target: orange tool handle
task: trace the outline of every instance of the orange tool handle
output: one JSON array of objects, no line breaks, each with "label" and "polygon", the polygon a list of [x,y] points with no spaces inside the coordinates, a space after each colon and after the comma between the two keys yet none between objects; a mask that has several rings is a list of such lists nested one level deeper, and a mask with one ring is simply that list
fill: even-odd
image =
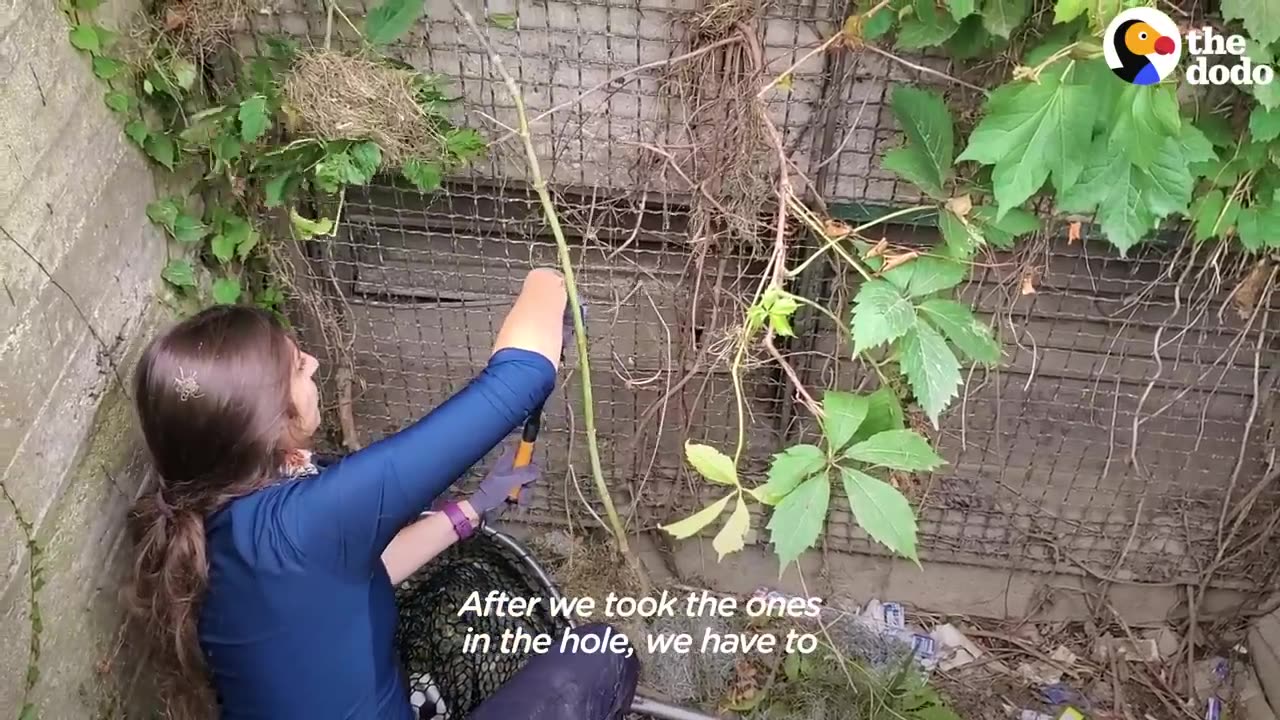
[{"label": "orange tool handle", "polygon": [[[525,467],[531,463],[536,439],[539,432],[542,408],[538,407],[530,416],[526,422],[513,464],[515,468]],[[507,501],[513,503],[518,502],[522,487],[518,486],[510,492]]]}]

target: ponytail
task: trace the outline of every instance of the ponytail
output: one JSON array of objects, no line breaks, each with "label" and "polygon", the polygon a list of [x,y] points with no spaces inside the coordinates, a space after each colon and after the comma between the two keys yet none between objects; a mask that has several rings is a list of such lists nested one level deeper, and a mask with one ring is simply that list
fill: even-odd
[{"label": "ponytail", "polygon": [[201,601],[208,582],[204,514],[192,508],[172,506],[167,500],[163,490],[157,490],[138,499],[128,520],[136,554],[129,599],[132,612],[145,628],[159,657],[153,658],[166,706],[166,716],[178,720],[198,720],[211,717],[214,704],[198,640],[197,625]]}]

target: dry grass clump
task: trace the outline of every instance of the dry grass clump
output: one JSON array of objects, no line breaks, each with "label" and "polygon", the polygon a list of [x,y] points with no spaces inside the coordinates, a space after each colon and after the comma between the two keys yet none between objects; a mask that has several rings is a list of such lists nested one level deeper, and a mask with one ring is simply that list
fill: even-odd
[{"label": "dry grass clump", "polygon": [[284,94],[300,125],[297,130],[325,140],[350,139],[370,139],[380,146],[387,161],[393,165],[409,157],[430,157],[439,146],[440,137],[418,103],[418,92],[421,76],[413,69],[399,68],[368,58],[321,50],[300,53],[284,82]]},{"label": "dry grass clump", "polygon": [[220,47],[230,45],[235,32],[244,28],[250,0],[177,0],[164,7],[162,20],[164,30],[178,48],[193,57],[204,58]]}]

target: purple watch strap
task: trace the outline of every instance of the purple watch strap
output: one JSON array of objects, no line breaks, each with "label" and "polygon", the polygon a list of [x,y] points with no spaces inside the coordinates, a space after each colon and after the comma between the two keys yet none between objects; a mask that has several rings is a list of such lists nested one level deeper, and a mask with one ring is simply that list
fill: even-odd
[{"label": "purple watch strap", "polygon": [[464,540],[472,535],[474,528],[472,523],[456,502],[449,502],[443,506],[442,511],[449,519],[459,539]]}]

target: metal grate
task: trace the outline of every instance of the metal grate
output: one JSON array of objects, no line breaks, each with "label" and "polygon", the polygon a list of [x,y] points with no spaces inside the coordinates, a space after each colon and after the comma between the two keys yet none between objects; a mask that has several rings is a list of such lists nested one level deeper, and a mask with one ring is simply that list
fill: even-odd
[{"label": "metal grate", "polygon": [[[1224,511],[1255,487],[1264,467],[1265,422],[1248,423],[1260,379],[1276,364],[1275,308],[1264,309],[1248,333],[1228,302],[1230,285],[1207,293],[1207,305],[1174,293],[1170,253],[1156,248],[1127,261],[1060,238],[1040,243],[1035,256],[998,254],[986,259],[963,293],[1002,332],[1008,361],[999,371],[975,372],[935,438],[950,464],[945,472],[904,485],[919,505],[925,558],[1017,568],[1079,572],[1152,582],[1190,582],[1219,557]],[[754,131],[737,116],[741,55],[706,51],[699,65],[664,63],[716,39],[704,26],[709,6],[699,2],[593,2],[483,3],[476,15],[518,14],[518,29],[484,28],[526,94],[537,149],[553,187],[587,302],[601,451],[616,502],[633,529],[668,521],[697,507],[705,487],[686,473],[681,450],[686,439],[732,449],[738,434],[727,352],[745,300],[760,281],[771,230],[771,185],[777,163],[769,149],[727,142],[717,133]],[[483,366],[503,311],[530,265],[556,265],[555,249],[525,178],[523,152],[508,140],[434,196],[424,196],[389,179],[346,196],[340,234],[331,242],[307,245],[298,284],[320,290],[350,335],[354,419],[366,442],[396,431],[444,399]],[[886,98],[894,83],[933,84],[936,77],[872,52],[820,53],[796,68],[790,88],[772,91],[767,110],[791,159],[836,216],[871,206],[907,206],[919,198],[880,167],[880,158],[899,138]],[[435,3],[423,23],[396,51],[406,61],[439,74],[462,97],[468,123],[501,142],[515,121],[513,107],[483,50],[445,3]],[[541,453],[550,481],[525,519],[537,523],[581,522],[592,507],[577,382],[568,376],[548,405]],[[772,454],[810,433],[779,371],[761,357],[748,357],[744,385],[748,417],[743,475],[762,479]],[[846,8],[786,1],[739,10],[772,75],[785,69],[835,31]],[[855,387],[863,380],[830,321],[814,317],[801,341],[785,349],[810,387]],[[1276,492],[1265,491],[1241,531],[1218,584],[1250,587],[1275,560],[1274,544],[1252,549],[1245,542],[1276,506]],[[325,10],[320,2],[280,0],[255,19],[245,50],[263,35],[282,32],[322,41]],[[833,552],[881,552],[854,524],[838,492],[826,548]],[[847,309],[850,285],[817,265],[802,281],[807,293]],[[925,231],[895,228],[895,242],[936,242]],[[912,57],[915,66],[947,71],[938,58]],[[1030,267],[1036,269],[1034,295],[1018,290]],[[689,71],[718,72],[730,81],[709,84]],[[355,19],[364,8],[344,2],[339,5]]]}]

